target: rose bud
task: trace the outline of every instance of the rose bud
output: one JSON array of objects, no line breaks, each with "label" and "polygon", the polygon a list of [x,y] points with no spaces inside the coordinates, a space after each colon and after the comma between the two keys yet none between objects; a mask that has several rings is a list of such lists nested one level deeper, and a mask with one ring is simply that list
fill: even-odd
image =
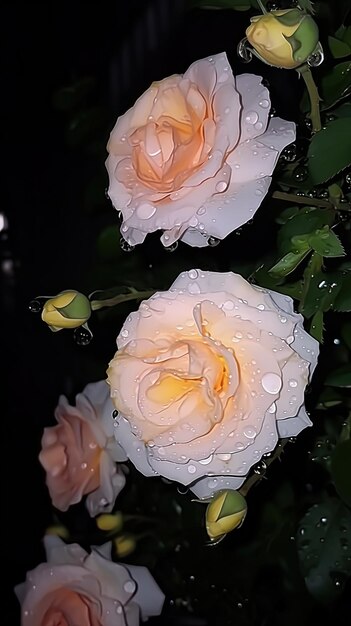
[{"label": "rose bud", "polygon": [[219,492],[217,494],[208,505],[206,512],[206,530],[211,540],[216,539],[241,526],[244,521],[247,511],[247,504],[245,499],[238,491],[230,490]]},{"label": "rose bud", "polygon": [[296,9],[279,10],[252,17],[251,24],[246,31],[247,39],[254,49],[261,60],[273,66],[290,69],[295,68],[306,62],[317,46],[319,37],[318,27],[312,17],[301,9]]},{"label": "rose bud", "polygon": [[91,315],[91,305],[89,300],[85,295],[73,290],[66,290],[47,300],[43,308],[41,316],[42,320],[47,324],[52,331],[58,331],[64,328],[78,328],[87,322]]},{"label": "rose bud", "polygon": [[120,558],[124,558],[133,553],[136,547],[136,542],[132,535],[122,535],[114,539],[114,543],[117,555]]},{"label": "rose bud", "polygon": [[114,514],[103,514],[96,518],[96,524],[99,529],[103,531],[120,531],[123,525],[123,520],[122,513],[118,512]]}]

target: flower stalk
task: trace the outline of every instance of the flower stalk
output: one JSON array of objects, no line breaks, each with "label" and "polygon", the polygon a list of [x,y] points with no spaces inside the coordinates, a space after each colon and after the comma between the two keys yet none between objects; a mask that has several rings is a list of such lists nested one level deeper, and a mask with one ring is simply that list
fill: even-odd
[{"label": "flower stalk", "polygon": [[317,87],[314,81],[311,70],[307,63],[298,68],[298,72],[302,77],[305,83],[308,92],[310,103],[310,112],[309,116],[311,120],[312,124],[312,129],[314,133],[318,132],[322,129],[320,114],[320,108],[319,103],[321,99],[320,98]]}]

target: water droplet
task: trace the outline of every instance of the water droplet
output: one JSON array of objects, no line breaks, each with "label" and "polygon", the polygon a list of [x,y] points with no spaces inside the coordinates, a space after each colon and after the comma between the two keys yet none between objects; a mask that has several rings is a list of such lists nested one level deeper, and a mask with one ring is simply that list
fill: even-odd
[{"label": "water droplet", "polygon": [[311,55],[307,58],[307,64],[311,67],[316,67],[320,65],[324,60],[324,54],[322,46],[319,41],[315,49]]},{"label": "water droplet", "polygon": [[262,378],[262,379],[261,383],[263,388],[267,393],[274,394],[278,393],[280,391],[282,383],[280,376],[274,373],[266,373]]},{"label": "water droplet", "polygon": [[128,593],[132,593],[135,591],[136,587],[136,585],[134,581],[130,580],[131,581],[127,581],[124,585],[124,590]]},{"label": "water droplet", "polygon": [[202,215],[205,214],[206,210],[205,207],[200,207],[197,212],[198,215]]},{"label": "water droplet", "polygon": [[120,245],[121,249],[125,252],[130,252],[134,250],[134,246],[130,244],[122,237],[120,239]]},{"label": "water droplet", "polygon": [[73,335],[75,343],[80,346],[84,346],[88,345],[91,341],[93,336],[91,331],[86,328],[80,327],[76,329],[75,328]]},{"label": "water droplet", "polygon": [[270,104],[268,100],[266,99],[262,99],[264,100],[259,101],[259,106],[261,106],[263,108],[268,108]]},{"label": "water droplet", "polygon": [[294,379],[290,379],[289,382],[289,386],[293,388],[296,388],[298,384],[298,382]]},{"label": "water droplet", "polygon": [[247,426],[243,431],[243,433],[247,438],[252,439],[256,437],[257,433],[256,429],[252,426]]},{"label": "water droplet", "polygon": [[31,301],[28,306],[29,311],[33,313],[37,313],[41,311],[42,309],[42,304],[37,300],[35,299]]},{"label": "water droplet", "polygon": [[275,413],[277,409],[276,403],[272,403],[270,407],[268,408],[268,412],[271,413]]},{"label": "water droplet", "polygon": [[218,481],[218,479],[214,478],[209,480],[207,484],[209,489],[213,489],[216,488]]},{"label": "water droplet", "polygon": [[[259,117],[256,111],[250,111],[246,114],[245,119],[246,123],[251,124],[256,124],[257,120],[258,122]],[[262,128],[262,125],[261,126]]]},{"label": "water droplet", "polygon": [[217,458],[223,461],[229,461],[231,459],[232,455],[228,453],[219,453],[215,455]]},{"label": "water droplet", "polygon": [[263,123],[259,121],[260,122],[257,122],[254,126],[255,129],[257,130],[261,130],[263,127]]},{"label": "water droplet", "polygon": [[209,464],[212,460],[213,459],[213,455],[211,454],[210,456],[204,459],[200,460],[199,461],[200,464],[205,465]]},{"label": "water droplet", "polygon": [[143,203],[137,207],[136,212],[137,216],[141,219],[148,219],[152,217],[155,213],[156,211],[156,207],[150,204],[146,203]]},{"label": "water droplet", "polygon": [[225,181],[221,181],[217,183],[216,187],[216,191],[220,193],[224,192],[227,188],[228,187],[228,183]]},{"label": "water droplet", "polygon": [[239,43],[237,47],[237,53],[238,55],[244,63],[249,63],[252,59],[252,53],[248,45],[248,42],[246,37],[239,42]]},{"label": "water droplet", "polygon": [[293,175],[296,181],[303,182],[308,176],[308,169],[302,166],[299,166],[295,168]]},{"label": "water droplet", "polygon": [[191,269],[193,270],[188,271],[188,275],[190,279],[195,280],[197,277],[198,279],[198,271],[195,269]]},{"label": "water droplet", "polygon": [[208,240],[208,244],[210,247],[214,247],[218,245],[220,242],[220,240],[219,239],[212,236],[210,236]]},{"label": "water droplet", "polygon": [[168,246],[165,247],[165,251],[170,252],[174,252],[178,247],[178,241],[175,241],[172,245]]},{"label": "water droplet", "polygon": [[196,472],[196,466],[195,466],[191,464],[190,464],[187,469],[188,469],[188,472],[192,474]]}]

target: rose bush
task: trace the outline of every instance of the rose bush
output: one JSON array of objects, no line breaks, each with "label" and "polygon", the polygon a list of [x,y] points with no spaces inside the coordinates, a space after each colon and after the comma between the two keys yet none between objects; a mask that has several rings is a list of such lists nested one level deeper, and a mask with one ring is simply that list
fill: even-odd
[{"label": "rose bush", "polygon": [[103,511],[110,511],[117,496],[125,484],[125,476],[121,466],[116,465],[116,461],[123,461],[127,458],[114,439],[111,424],[111,415],[113,408],[109,395],[109,389],[104,380],[87,386],[76,398],[76,406],[70,406],[66,398],[61,395],[55,414],[58,425],[44,429],[42,440],[42,448],[39,459],[47,474],[46,481],[54,507],[66,512],[70,505],[78,503],[84,495],[88,495],[86,505],[92,517]]},{"label": "rose bush", "polygon": [[53,537],[45,537],[47,561],[28,573],[25,583],[17,586],[15,590],[22,607],[22,626],[52,626],[56,625],[69,626],[139,626],[140,616],[144,619],[161,612],[164,599],[163,595],[147,568],[139,566],[127,566],[112,562],[110,558],[111,544],[106,544],[94,550],[89,555],[77,544],[65,545],[60,539]]},{"label": "rose bush", "polygon": [[193,246],[207,246],[210,236],[222,239],[252,218],[268,190],[273,170],[282,149],[295,139],[295,125],[276,117],[269,118],[270,104],[269,91],[263,86],[261,77],[249,74],[234,77],[225,52],[193,63],[183,76],[175,75],[153,84],[137,101],[133,107],[118,119],[108,142],[109,155],[106,163],[109,176],[109,196],[116,209],[122,212],[123,218],[121,233],[128,243],[135,245],[143,242],[147,234],[159,230],[164,231],[160,239],[165,246],[169,246],[179,239]]},{"label": "rose bush", "polygon": [[147,476],[158,474],[187,485],[200,497],[207,497],[219,489],[238,489],[252,466],[266,453],[273,450],[279,437],[294,436],[311,423],[304,408],[304,391],[317,362],[319,343],[303,330],[302,316],[294,312],[292,298],[250,284],[238,274],[209,272],[194,269],[179,275],[169,291],[156,293],[128,317],[117,339],[118,351],[107,369],[113,403],[119,412],[116,438],[137,468]]}]

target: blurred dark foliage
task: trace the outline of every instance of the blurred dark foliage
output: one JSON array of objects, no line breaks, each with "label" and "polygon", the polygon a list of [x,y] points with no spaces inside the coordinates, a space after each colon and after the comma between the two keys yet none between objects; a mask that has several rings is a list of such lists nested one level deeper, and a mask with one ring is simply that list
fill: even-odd
[{"label": "blurred dark foliage", "polygon": [[[3,353],[3,484],[2,539],[5,546],[6,624],[18,624],[19,608],[11,588],[44,558],[40,540],[52,519],[52,510],[37,457],[43,427],[54,422],[53,411],[61,392],[72,398],[87,382],[103,377],[105,365],[114,352],[115,337],[129,307],[124,307],[93,320],[94,342],[84,349],[74,344],[70,333],[53,334],[28,312],[28,302],[37,294],[54,294],[69,287],[87,292],[122,282],[126,275],[135,283],[142,274],[143,286],[166,287],[183,267],[198,266],[220,270],[232,268],[233,240],[236,258],[249,275],[252,246],[257,258],[275,244],[276,233],[267,226],[263,211],[259,211],[254,232],[248,227],[215,250],[189,250],[184,246],[174,254],[167,253],[152,235],[134,257],[126,255],[119,271],[118,255],[109,269],[100,265],[96,249],[97,234],[115,222],[115,213],[103,195],[107,180],[104,170],[105,146],[112,124],[154,80],[185,71],[190,63],[204,56],[226,50],[235,73],[248,72],[262,74],[269,84],[273,106],[279,116],[300,122],[299,103],[303,87],[296,73],[265,66],[255,59],[248,67],[237,58],[236,49],[248,22],[247,12],[186,10],[186,2],[129,2],[71,3],[64,1],[57,3],[6,3],[2,8],[2,92],[4,147],[3,207],[9,224],[2,238],[3,269]],[[312,451],[317,436],[325,437],[323,410],[314,412],[315,426],[288,446],[282,460],[249,496],[249,514],[244,527],[216,547],[206,547],[202,507],[161,480],[148,483],[132,469],[129,488],[122,493],[119,508],[159,517],[149,539],[143,540],[133,562],[149,565],[167,596],[164,615],[150,623],[180,626],[224,625],[281,626],[336,623],[345,626],[351,585],[343,581],[343,592],[327,607],[310,597],[299,569],[295,541],[299,521],[310,505],[335,494],[328,484],[323,463],[311,462]],[[54,104],[60,89],[88,78],[93,81],[81,108],[77,106],[78,134],[69,129],[72,118]],[[307,406],[315,407],[329,363],[343,347],[333,342],[339,335],[339,321],[328,318],[329,330],[323,349],[324,359],[311,393],[307,397]],[[95,528],[82,507],[74,507],[64,521],[83,542]],[[79,116],[93,109],[99,113],[84,126]]]}]

